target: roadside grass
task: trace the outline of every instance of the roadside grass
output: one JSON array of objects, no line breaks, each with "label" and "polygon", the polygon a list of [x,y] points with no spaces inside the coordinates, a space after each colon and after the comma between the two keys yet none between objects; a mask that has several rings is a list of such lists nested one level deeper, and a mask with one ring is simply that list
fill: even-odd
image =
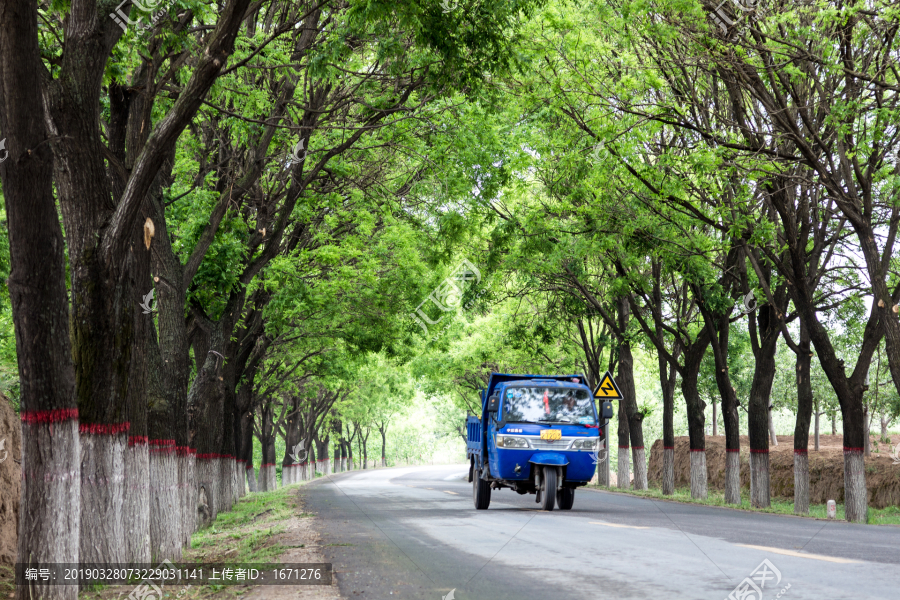
[{"label": "roadside grass", "polygon": [[[772,498],[770,508],[751,508],[748,490],[741,489],[741,505],[727,504],[724,499],[724,491],[710,490],[706,500],[698,500],[691,497],[690,488],[676,488],[674,495],[663,495],[661,489],[657,487],[652,487],[648,490],[621,489],[617,487],[594,485],[589,485],[588,488],[649,498],[686,503],[720,507],[753,512],[789,515],[810,518],[827,519],[827,509],[825,504],[812,504],[808,515],[794,515],[794,502],[778,498]],[[868,524],[885,525],[900,525],[900,507],[892,506],[881,509],[869,508],[868,517]],[[844,504],[837,504],[835,521],[845,520]]]},{"label": "roadside grass", "polygon": [[13,565],[0,565],[0,598],[13,598],[15,594],[15,574]]},{"label": "roadside grass", "polygon": [[[240,499],[228,513],[220,513],[210,526],[193,533],[191,547],[183,551],[181,563],[226,564],[278,562],[278,558],[288,547],[274,541],[275,536],[287,530],[283,522],[294,516],[311,517],[312,513],[301,513],[297,497],[299,483],[270,492],[252,493]],[[164,585],[161,600],[193,600],[238,598],[252,589],[250,585],[211,585]],[[109,600],[126,598],[135,586],[101,586],[79,594],[80,600]]]}]

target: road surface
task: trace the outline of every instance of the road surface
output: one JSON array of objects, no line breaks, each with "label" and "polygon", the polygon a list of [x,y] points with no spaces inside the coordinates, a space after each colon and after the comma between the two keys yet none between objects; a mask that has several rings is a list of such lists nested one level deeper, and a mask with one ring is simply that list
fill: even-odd
[{"label": "road surface", "polygon": [[355,471],[324,478],[302,488],[307,510],[318,514],[326,559],[333,563],[342,595],[346,598],[440,600],[454,590],[454,600],[554,600],[606,598],[720,600],[759,600],[755,585],[766,600],[900,599],[900,527],[860,525],[745,512],[638,498],[633,496],[578,489],[572,511],[539,512],[532,495],[519,495],[510,490],[494,490],[489,510],[475,511],[465,465]]}]

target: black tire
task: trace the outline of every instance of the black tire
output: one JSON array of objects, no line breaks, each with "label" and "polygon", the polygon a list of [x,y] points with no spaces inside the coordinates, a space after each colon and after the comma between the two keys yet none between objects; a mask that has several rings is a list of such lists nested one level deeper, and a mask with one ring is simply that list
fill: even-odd
[{"label": "black tire", "polygon": [[542,485],[541,502],[541,509],[547,511],[553,511],[556,497],[555,491],[557,486],[557,472],[555,467],[549,466],[544,466],[541,481]]},{"label": "black tire", "polygon": [[560,510],[569,510],[573,507],[575,489],[571,488],[562,488],[557,493],[557,505]]},{"label": "black tire", "polygon": [[474,471],[473,477],[473,497],[474,505],[477,510],[485,510],[489,507],[491,496],[490,482],[484,481],[481,477],[481,471]]}]

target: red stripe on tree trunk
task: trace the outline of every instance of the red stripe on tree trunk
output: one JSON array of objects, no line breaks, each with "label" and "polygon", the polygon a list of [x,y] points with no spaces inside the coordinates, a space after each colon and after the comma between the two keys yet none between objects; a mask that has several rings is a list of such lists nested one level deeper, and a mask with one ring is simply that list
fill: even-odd
[{"label": "red stripe on tree trunk", "polygon": [[622,449],[628,449],[629,447],[630,446],[624,445],[624,446],[622,445],[617,446]]},{"label": "red stripe on tree trunk", "polygon": [[21,414],[21,421],[25,423],[37,424],[38,423],[50,423],[61,422],[74,419],[78,419],[78,408],[71,408],[69,409],[39,410],[37,411],[23,411]]},{"label": "red stripe on tree trunk", "polygon": [[797,454],[804,454],[808,453],[808,449],[794,449],[794,453]]},{"label": "red stripe on tree trunk", "polygon": [[640,449],[644,449],[644,446],[633,446],[632,448],[636,450]]},{"label": "red stripe on tree trunk", "polygon": [[750,449],[750,453],[762,453],[766,454],[769,453],[769,450],[767,449]]},{"label": "red stripe on tree trunk", "polygon": [[179,456],[189,456],[192,454],[191,449],[189,446],[176,446],[176,454]]},{"label": "red stripe on tree trunk", "polygon": [[81,423],[79,426],[79,433],[83,434],[100,435],[116,435],[128,432],[130,426],[130,422],[122,422],[124,423],[110,424],[93,424]]},{"label": "red stripe on tree trunk", "polygon": [[252,464],[248,464],[246,467],[246,469],[253,469],[253,465]]},{"label": "red stripe on tree trunk", "polygon": [[675,447],[673,446],[663,446],[664,450],[674,450]]},{"label": "red stripe on tree trunk", "polygon": [[261,468],[272,466],[270,467],[273,467],[276,465],[273,463],[265,463],[267,464],[263,464],[262,463]]},{"label": "red stripe on tree trunk", "polygon": [[158,454],[166,454],[175,452],[175,440],[173,439],[168,440],[164,439],[154,439],[149,441],[150,448],[148,452]]},{"label": "red stripe on tree trunk", "polygon": [[864,452],[864,448],[856,448],[844,447],[843,450],[845,452]]},{"label": "red stripe on tree trunk", "polygon": [[690,449],[691,452],[705,452],[705,449]]},{"label": "red stripe on tree trunk", "polygon": [[148,436],[129,436],[128,443],[129,446],[133,446],[148,445]]}]

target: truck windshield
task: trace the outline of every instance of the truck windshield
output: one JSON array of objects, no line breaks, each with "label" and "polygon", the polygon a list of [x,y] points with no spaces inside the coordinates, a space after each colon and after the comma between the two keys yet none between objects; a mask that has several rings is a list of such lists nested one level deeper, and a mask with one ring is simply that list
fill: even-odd
[{"label": "truck windshield", "polygon": [[577,389],[539,387],[517,387],[506,390],[504,406],[505,420],[513,422],[532,422],[595,425],[596,421],[591,395],[587,390]]}]

